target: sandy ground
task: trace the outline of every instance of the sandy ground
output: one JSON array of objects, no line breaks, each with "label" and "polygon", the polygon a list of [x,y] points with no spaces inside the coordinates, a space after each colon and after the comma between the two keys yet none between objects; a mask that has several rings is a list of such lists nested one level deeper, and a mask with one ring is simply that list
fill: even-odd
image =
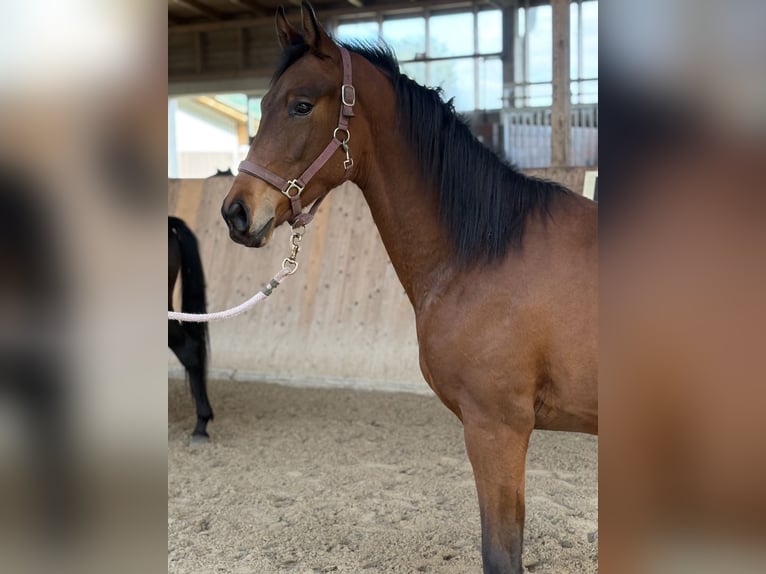
[{"label": "sandy ground", "polygon": [[[168,572],[173,574],[370,573],[481,573],[479,515],[471,469],[466,456],[460,423],[435,397],[336,389],[302,389],[267,384],[220,381],[210,382],[210,396],[217,418],[208,426],[212,439],[208,444],[190,446],[189,436],[194,420],[193,404],[183,381],[170,381],[168,447]],[[562,573],[597,573],[598,545],[597,438],[585,435],[536,431],[532,437],[527,466],[527,508],[524,564],[529,572]]]}]

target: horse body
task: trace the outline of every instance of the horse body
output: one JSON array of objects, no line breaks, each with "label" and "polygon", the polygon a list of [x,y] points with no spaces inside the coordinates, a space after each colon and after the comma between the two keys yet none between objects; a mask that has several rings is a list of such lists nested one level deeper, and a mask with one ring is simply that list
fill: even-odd
[{"label": "horse body", "polygon": [[[481,515],[484,573],[518,573],[522,571],[525,457],[533,428],[596,433],[597,425],[597,211],[594,203],[556,185],[529,178],[503,165],[470,136],[449,107],[424,88],[408,85],[381,50],[351,47],[356,101],[349,125],[354,164],[346,173],[341,161],[328,161],[302,195],[308,205],[347,178],[360,186],[393,265],[415,311],[422,374],[435,393],[463,422],[467,451],[474,470]],[[263,120],[247,159],[282,174],[300,173],[327,141],[319,134],[332,133],[338,112],[342,64],[338,46],[322,31],[310,6],[304,2],[302,34],[292,29],[280,10],[276,25],[286,56],[263,103]],[[221,208],[233,239],[249,246],[264,246],[275,227],[290,218],[291,203],[266,182],[240,172]],[[312,105],[307,114],[295,103]]]},{"label": "horse body", "polygon": [[[468,388],[473,396],[477,390],[471,381],[497,380],[497,388],[479,385],[478,389],[489,394],[482,406],[483,413],[504,408],[504,396],[518,402],[520,390],[524,387],[524,402],[533,407],[535,428],[595,432],[597,428],[597,406],[595,393],[582,398],[582,391],[595,385],[597,373],[595,323],[597,315],[594,285],[583,285],[576,274],[550,259],[553,245],[561,239],[552,236],[549,242],[538,242],[535,248],[526,249],[522,258],[510,256],[495,267],[479,268],[456,274],[440,287],[438,298],[421,297],[427,302],[415,311],[422,366],[426,379],[437,394],[460,418]],[[583,324],[578,320],[585,309],[593,320],[593,324]],[[541,268],[549,268],[549,274],[529,273],[531,266],[536,272]]]},{"label": "horse body", "polygon": [[[478,387],[472,381],[496,380],[498,389],[490,393],[482,412],[502,408],[504,391],[526,387],[526,402],[533,405],[535,428],[597,432],[597,208],[593,202],[575,194],[557,194],[550,205],[550,219],[534,214],[527,219],[523,249],[509,251],[506,257],[488,262],[485,257],[467,264],[456,259],[451,239],[441,220],[435,192],[417,175],[418,169],[396,130],[386,129],[397,124],[395,97],[390,81],[363,57],[354,61],[371,86],[358,89],[358,115],[370,119],[366,130],[375,135],[374,148],[387,152],[365,154],[354,178],[362,190],[391,261],[415,310],[421,368],[432,389],[460,419],[467,390]],[[517,407],[507,404],[509,413]]]},{"label": "horse body", "polygon": [[[206,386],[207,366],[207,323],[185,323],[168,320],[168,345],[185,368],[196,407],[197,420],[192,436],[194,440],[208,439],[207,422],[213,418],[213,412],[209,402]],[[182,311],[194,313],[206,313],[206,308],[204,275],[195,236],[181,219],[170,216],[168,222],[168,310],[173,310],[172,299],[177,278],[181,276],[182,294]]]},{"label": "horse body", "polygon": [[[421,371],[433,391],[463,422],[467,450],[474,470],[481,509],[485,573],[520,572],[524,515],[524,474],[527,445],[533,428],[590,432],[597,431],[597,373],[595,239],[595,210],[573,195],[559,200],[572,205],[552,209],[557,226],[537,222],[528,229],[525,249],[489,266],[480,262],[466,269],[438,257],[438,249],[428,250],[433,265],[412,266],[406,254],[416,245],[427,245],[427,236],[437,236],[438,221],[410,209],[409,216],[419,220],[406,234],[391,228],[402,224],[397,214],[384,216],[373,208],[372,212],[395,267],[415,309]],[[371,206],[378,204],[371,196],[391,189],[383,179],[363,188]],[[559,257],[579,240],[587,246],[579,258],[563,260]],[[399,190],[404,195],[424,197],[421,189]],[[583,268],[590,268],[589,281],[583,278]],[[396,226],[387,222],[398,219]]]},{"label": "horse body", "polygon": [[[372,170],[376,176],[360,183],[394,267],[415,309],[422,375],[437,395],[463,422],[466,445],[476,479],[482,520],[484,565],[487,573],[520,572],[524,517],[524,472],[527,447],[532,428],[589,432],[597,432],[597,277],[596,210],[591,201],[572,195],[559,197],[551,207],[551,223],[530,218],[523,248],[489,264],[481,260],[467,267],[455,261],[431,200],[435,194],[423,192],[424,182],[413,180],[410,188],[397,186],[395,165],[406,166],[406,158],[390,154],[390,168]],[[396,198],[407,197],[408,201],[385,201],[382,196],[391,196],[395,188]]]}]

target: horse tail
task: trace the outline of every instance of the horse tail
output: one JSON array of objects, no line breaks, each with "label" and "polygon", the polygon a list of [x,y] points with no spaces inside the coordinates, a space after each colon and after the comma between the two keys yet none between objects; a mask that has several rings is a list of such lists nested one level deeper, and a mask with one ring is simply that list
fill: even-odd
[{"label": "horse tail", "polygon": [[[177,237],[181,250],[181,311],[188,313],[206,313],[205,278],[196,237],[182,219],[168,216],[168,225]],[[207,331],[207,323],[203,322],[196,323],[186,322],[182,325],[187,332],[203,343],[202,348],[202,357],[203,369],[206,365],[206,354],[208,342]]]}]

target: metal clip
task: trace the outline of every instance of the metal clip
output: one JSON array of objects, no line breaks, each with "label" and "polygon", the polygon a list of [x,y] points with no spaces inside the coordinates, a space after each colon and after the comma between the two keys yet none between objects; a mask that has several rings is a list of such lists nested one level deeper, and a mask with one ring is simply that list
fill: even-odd
[{"label": "metal clip", "polygon": [[341,144],[346,156],[346,158],[343,163],[344,164],[344,168],[347,170],[354,165],[354,161],[353,160],[350,156],[350,152],[347,144],[345,142]]},{"label": "metal clip", "polygon": [[300,250],[300,245],[302,237],[305,232],[305,226],[301,225],[292,227],[292,233],[290,237],[291,248],[291,252],[290,256],[284,259],[282,263],[282,269],[288,271],[287,275],[291,275],[296,272],[298,267],[297,256]]}]

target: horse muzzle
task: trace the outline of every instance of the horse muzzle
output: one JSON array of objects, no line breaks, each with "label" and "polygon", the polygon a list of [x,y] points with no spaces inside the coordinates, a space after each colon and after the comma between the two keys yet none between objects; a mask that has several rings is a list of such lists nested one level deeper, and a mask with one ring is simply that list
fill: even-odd
[{"label": "horse muzzle", "polygon": [[[264,247],[270,240],[277,222],[276,206],[274,200],[280,201],[280,196],[268,189],[260,190],[255,190],[235,185],[224,200],[221,209],[221,214],[228,227],[230,238],[234,241],[248,247]],[[277,197],[272,198],[272,194]]]},{"label": "horse muzzle", "polygon": [[235,200],[226,208],[222,208],[222,215],[228,226],[230,238],[234,241],[248,247],[261,247],[267,244],[273,234],[275,217],[273,215],[264,221],[254,222],[246,204],[240,200]]}]

